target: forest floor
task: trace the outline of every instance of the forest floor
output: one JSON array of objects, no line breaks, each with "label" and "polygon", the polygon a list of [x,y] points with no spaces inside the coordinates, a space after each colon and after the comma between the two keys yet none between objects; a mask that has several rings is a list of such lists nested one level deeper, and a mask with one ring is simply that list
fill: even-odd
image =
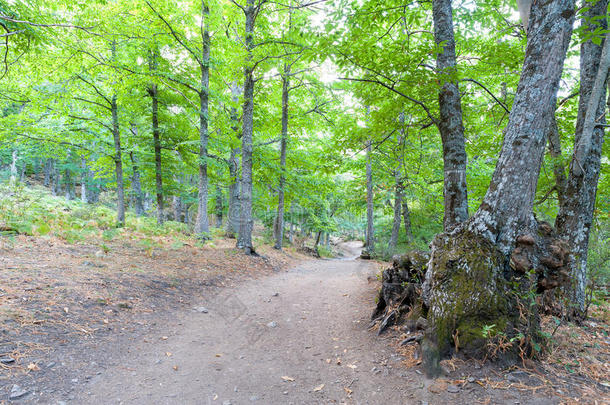
[{"label": "forest floor", "polygon": [[368,327],[378,285],[376,276],[386,263],[358,260],[359,245],[354,242],[341,244],[344,259],[321,260],[261,247],[261,258],[245,257],[233,248],[234,240],[218,240],[214,246],[188,246],[147,249],[124,240],[109,244],[103,252],[94,244],[69,245],[56,238],[39,238],[20,235],[0,249],[0,403],[89,404],[309,404],[332,403],[365,404],[518,404],[609,403],[608,379],[609,349],[607,314],[583,328],[560,327],[556,336],[568,343],[553,351],[554,361],[532,364],[528,370],[454,359],[443,364],[447,375],[433,381],[422,374],[415,345],[397,346],[403,335],[399,327],[380,337]]}]

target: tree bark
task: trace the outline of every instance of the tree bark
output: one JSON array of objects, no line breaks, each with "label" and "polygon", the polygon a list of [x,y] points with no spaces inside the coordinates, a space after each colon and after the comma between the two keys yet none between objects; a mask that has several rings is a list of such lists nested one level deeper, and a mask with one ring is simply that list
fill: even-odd
[{"label": "tree bark", "polygon": [[46,187],[50,187],[51,183],[51,178],[53,170],[53,159],[51,158],[47,158],[44,167],[44,178],[43,185]]},{"label": "tree bark", "polygon": [[369,256],[373,254],[375,250],[374,239],[374,200],[373,189],[372,166],[372,142],[369,138],[367,142],[366,153],[366,177],[367,199],[367,217],[366,240],[366,249]]},{"label": "tree bark", "polygon": [[[163,195],[162,166],[161,148],[160,133],[158,117],[158,89],[156,83],[151,83],[148,91],[151,98],[151,107],[152,129],[154,147],[155,163],[155,180],[156,190],[157,212],[157,223],[162,225],[163,221],[164,200]],[[156,51],[152,51],[150,54],[150,70],[155,71],[157,67],[156,56]]]},{"label": "tree bark", "polygon": [[190,224],[190,207],[187,203],[184,208],[184,223],[186,224]]},{"label": "tree bark", "polygon": [[52,195],[56,196],[59,194],[60,190],[60,173],[58,168],[57,167],[57,162],[54,162],[54,164],[51,170],[52,170],[52,182],[51,189]]},{"label": "tree bark", "polygon": [[141,186],[140,173],[137,161],[132,151],[129,153],[132,164],[133,173],[132,178],[132,186],[134,194],[134,203],[135,211],[137,216],[142,216],[144,213],[143,199],[143,195]]},{"label": "tree bark", "polygon": [[114,143],[115,153],[113,158],[115,163],[115,172],[117,187],[117,226],[120,227],[124,226],[125,222],[125,210],[124,187],[123,177],[122,154],[120,136],[120,131],[118,113],[117,96],[114,94],[111,100],[112,124],[112,130]]},{"label": "tree bark", "polygon": [[438,126],[442,141],[443,149],[444,177],[444,219],[443,224],[446,232],[458,224],[468,219],[468,204],[466,178],[466,169],[467,157],[465,149],[465,142],[461,102],[459,90],[457,83],[457,69],[451,0],[433,0],[433,15],[435,40],[437,45],[443,44],[443,51],[437,55],[436,66],[442,86],[439,92],[439,102],[440,118]]},{"label": "tree bark", "polygon": [[293,201],[290,205],[290,213],[289,222],[290,222],[288,239],[291,245],[292,244],[294,243],[295,223],[294,203]]},{"label": "tree bark", "polygon": [[402,203],[402,212],[405,231],[406,237],[409,242],[413,241],[412,227],[411,223],[410,212],[408,205],[408,202],[405,196],[403,194]]},{"label": "tree bark", "polygon": [[227,235],[230,237],[234,237],[239,233],[240,210],[241,212],[239,197],[240,199],[239,184],[239,156],[240,148],[231,148],[231,155],[229,161],[229,173],[230,177],[229,186],[229,202],[227,224]]},{"label": "tree bark", "polygon": [[24,161],[23,160],[20,168],[19,179],[20,182],[25,182],[26,173],[27,169],[27,163]]},{"label": "tree bark", "polygon": [[241,207],[240,234],[238,241],[238,247],[242,248],[247,255],[255,253],[252,242],[253,219],[252,214],[252,179],[253,127],[254,97],[254,87],[255,83],[253,75],[254,67],[252,62],[253,36],[256,13],[258,9],[254,5],[254,0],[247,0],[245,11],[245,49],[247,54],[244,70],[244,97],[242,118],[243,122],[242,139],[242,170],[241,193],[240,199]]},{"label": "tree bark", "polygon": [[280,175],[278,189],[278,205],[276,217],[274,225],[275,249],[281,250],[283,245],[284,225],[284,210],[285,200],[284,196],[286,163],[287,146],[288,136],[288,119],[289,97],[289,77],[291,69],[289,64],[285,62],[282,80],[282,115],[281,122],[282,124],[280,146]]},{"label": "tree bark", "polygon": [[16,184],[17,178],[17,170],[18,152],[17,150],[13,150],[12,155],[12,161],[10,167],[10,178],[9,183],[12,187]]},{"label": "tree bark", "polygon": [[531,9],[527,49],[523,68],[500,155],[489,188],[479,209],[468,227],[497,245],[505,254],[509,253],[518,233],[526,229],[533,229],[536,225],[532,210],[538,178],[548,131],[554,112],[559,81],[563,68],[567,47],[571,36],[574,17],[574,0],[562,0],[543,4],[534,4]]},{"label": "tree bark", "polygon": [[[403,192],[402,175],[402,171],[403,157],[401,152],[398,158],[399,162],[394,172],[395,182],[394,209],[393,223],[391,235],[388,245],[388,249],[390,253],[393,253],[397,244],[401,222]],[[398,147],[402,152],[402,142],[404,135],[404,130],[398,137]],[[401,112],[400,122],[404,125],[404,114]]]},{"label": "tree bark", "polygon": [[[594,212],[605,128],[592,126],[599,117],[599,123],[605,124],[605,93],[608,71],[608,53],[604,54],[603,50],[607,50],[610,44],[607,36],[603,44],[597,45],[590,40],[581,44],[580,67],[580,95],[575,137],[575,147],[569,170],[569,175],[564,188],[565,192],[555,224],[561,236],[572,243],[572,267],[570,271],[573,282],[568,288],[569,302],[573,304],[569,310],[569,315],[578,319],[585,316],[585,293],[587,277],[588,242]],[[594,4],[584,13],[583,24],[591,31],[599,27],[606,29],[606,13],[608,0],[601,0]]]},{"label": "tree bark", "polygon": [[394,214],[392,231],[388,246],[388,250],[392,253],[395,249],[397,244],[401,222],[401,216],[403,208],[403,189],[402,172],[404,156],[404,143],[406,131],[405,130],[405,115],[402,111],[399,116],[400,133],[397,138],[397,142],[399,151],[398,160],[398,164],[394,172],[395,180]]},{"label": "tree bark", "polygon": [[65,195],[66,200],[70,200],[68,201],[74,200],[75,196],[74,182],[72,176],[72,174],[68,168],[66,168],[64,173]]},{"label": "tree bark", "polygon": [[400,230],[401,223],[402,205],[402,185],[400,181],[400,176],[396,172],[395,176],[396,180],[395,181],[394,210],[393,221],[391,236],[388,243],[388,250],[391,254],[395,250],[397,243]]},{"label": "tree bark", "polygon": [[81,157],[81,202],[86,203],[90,202],[88,194],[89,171],[86,158]]},{"label": "tree bark", "polygon": [[[240,203],[239,199],[240,195],[240,188],[239,169],[240,161],[239,157],[240,151],[240,147],[232,147],[228,163],[229,169],[229,194],[227,226],[227,236],[233,238],[239,233],[239,224],[241,213]],[[232,124],[232,129],[238,140],[241,136],[239,133],[237,108],[232,106],[230,116]],[[240,87],[235,83],[231,88],[233,106],[237,104],[239,99]]]},{"label": "tree bark", "polygon": [[[522,331],[530,343],[537,340],[537,320],[535,305],[527,301],[525,319],[519,315],[520,297],[528,297],[528,291],[536,293],[560,285],[566,258],[566,250],[549,225],[537,222],[532,213],[538,178],[549,128],[555,109],[557,92],[571,35],[575,12],[573,0],[558,0],[549,2],[537,2],[532,5],[528,27],[528,39],[524,64],[500,154],[489,188],[479,209],[471,219],[453,230],[436,236],[431,246],[431,256],[422,288],[430,326],[422,345],[422,356],[428,374],[434,375],[440,371],[439,357],[448,355],[456,343],[455,336],[459,336],[460,352],[481,354],[488,342],[480,337],[484,326],[493,324],[507,336],[515,336],[516,331]],[[528,272],[535,268],[534,275]]]},{"label": "tree bark", "polygon": [[209,98],[209,74],[210,52],[210,42],[208,18],[209,18],[209,10],[207,4],[202,1],[202,53],[200,66],[201,74],[201,86],[199,94],[200,98],[200,139],[199,162],[198,206],[197,217],[195,228],[195,232],[200,238],[205,239],[209,238],[209,224],[207,208],[208,206],[208,146]]},{"label": "tree bark", "polygon": [[183,204],[182,198],[179,196],[174,195],[172,198],[173,217],[174,221],[179,222],[181,222],[182,218]]},{"label": "tree bark", "polygon": [[217,228],[222,228],[223,216],[224,205],[223,202],[223,195],[221,186],[217,183],[216,188],[215,204],[216,218],[216,224]]}]

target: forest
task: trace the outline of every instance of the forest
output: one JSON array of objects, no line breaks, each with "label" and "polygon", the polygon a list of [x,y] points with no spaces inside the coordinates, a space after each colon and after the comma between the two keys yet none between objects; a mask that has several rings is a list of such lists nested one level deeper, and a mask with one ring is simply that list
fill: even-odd
[{"label": "forest", "polygon": [[[491,1],[315,0],[0,0],[0,266],[11,269],[13,250],[44,240],[101,251],[93,260],[118,255],[120,246],[137,240],[141,257],[172,248],[171,260],[187,256],[179,248],[191,249],[197,260],[214,260],[220,250],[234,259],[246,269],[291,254],[328,258],[345,253],[345,242],[362,241],[361,259],[382,267],[373,320],[379,333],[422,318],[426,323],[417,341],[423,370],[431,379],[443,374],[443,360],[459,353],[465,357],[540,358],[552,337],[543,329],[547,315],[559,324],[582,326],[595,317],[608,321],[607,297],[610,278],[610,165],[606,115],[610,106],[610,8],[607,0]],[[597,387],[609,387],[607,368]],[[0,291],[15,276],[6,273]],[[54,255],[44,247],[34,255]]]}]

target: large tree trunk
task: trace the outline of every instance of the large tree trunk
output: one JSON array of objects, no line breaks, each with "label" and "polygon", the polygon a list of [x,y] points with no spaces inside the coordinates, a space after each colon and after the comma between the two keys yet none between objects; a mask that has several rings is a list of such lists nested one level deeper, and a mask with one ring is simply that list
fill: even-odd
[{"label": "large tree trunk", "polygon": [[285,181],[286,159],[287,149],[288,127],[289,78],[290,72],[290,65],[285,62],[282,80],[282,115],[281,122],[282,124],[280,146],[280,174],[278,190],[278,207],[274,225],[275,249],[282,249],[284,230],[284,206],[285,202],[284,193]]},{"label": "large tree trunk", "polygon": [[130,159],[132,163],[133,174],[132,177],[132,186],[134,194],[134,203],[135,211],[137,216],[141,216],[144,214],[143,199],[143,195],[141,187],[140,174],[138,164],[133,152],[130,152]]},{"label": "large tree trunk", "polygon": [[252,174],[253,130],[254,94],[254,87],[255,83],[253,75],[252,52],[254,46],[253,41],[253,32],[257,8],[254,7],[254,0],[247,0],[245,12],[245,46],[247,54],[244,70],[244,95],[242,119],[243,120],[242,141],[242,170],[241,193],[240,199],[241,207],[241,212],[240,229],[238,243],[238,247],[242,248],[246,254],[250,255],[255,253],[252,242],[253,219],[252,214]]},{"label": "large tree trunk", "polygon": [[466,169],[467,157],[465,149],[464,129],[462,121],[462,110],[459,90],[455,76],[457,71],[451,0],[433,0],[434,37],[437,45],[443,44],[443,51],[437,55],[436,66],[442,86],[439,92],[439,101],[440,119],[438,125],[441,136],[443,148],[444,178],[444,230],[448,231],[460,223],[468,219],[468,206],[466,176]]},{"label": "large tree trunk", "polygon": [[200,135],[199,168],[198,203],[197,219],[195,226],[195,232],[200,238],[205,239],[209,238],[209,224],[207,208],[208,200],[208,139],[209,89],[210,38],[208,25],[209,11],[207,4],[202,2],[202,15],[204,27],[202,30],[202,61],[200,65],[201,73],[200,104]]},{"label": "large tree trunk", "polygon": [[114,94],[111,100],[112,124],[112,130],[114,143],[115,153],[113,158],[115,163],[115,171],[117,187],[117,226],[122,227],[125,223],[125,210],[124,187],[123,177],[122,154],[120,138],[120,131],[118,113],[117,96]]},{"label": "large tree trunk", "polygon": [[563,0],[542,4],[535,3],[532,7],[528,30],[529,34],[525,61],[499,158],[489,188],[479,209],[470,224],[470,228],[496,244],[505,254],[509,253],[518,233],[529,228],[533,229],[536,225],[532,210],[539,173],[548,130],[554,113],[557,91],[567,48],[571,35],[574,16],[574,2],[570,0]]},{"label": "large tree trunk", "polygon": [[[605,124],[605,94],[608,71],[608,64],[610,41],[606,38],[603,45],[596,45],[590,40],[581,44],[580,67],[580,95],[575,137],[575,148],[565,189],[564,195],[556,221],[556,226],[561,236],[571,241],[573,261],[570,271],[573,282],[569,288],[570,316],[577,318],[585,316],[585,291],[587,279],[588,240],[594,212],[604,136],[604,127],[594,127],[595,122]],[[608,0],[600,0],[585,11],[582,22],[591,31],[599,27],[606,29],[606,13],[608,4]],[[586,142],[589,143],[588,152],[581,150]],[[591,141],[585,141],[588,136]],[[601,52],[606,48],[606,53]],[[593,98],[597,96],[597,101]]]},{"label": "large tree trunk", "polygon": [[466,354],[481,354],[485,349],[487,341],[481,337],[484,326],[494,324],[496,330],[506,334],[510,338],[523,331],[526,339],[517,341],[527,349],[536,339],[537,320],[534,302],[527,301],[525,315],[520,317],[520,299],[560,285],[568,260],[565,247],[548,224],[538,224],[532,212],[538,178],[549,127],[554,113],[557,92],[574,20],[574,0],[558,0],[550,2],[535,2],[532,7],[528,27],[528,40],[523,68],[500,155],[490,186],[478,211],[471,219],[451,232],[437,235],[431,246],[432,250],[423,287],[423,298],[428,310],[428,320],[431,325],[422,344],[423,359],[429,374],[437,374],[440,370],[438,362],[440,357],[448,355],[455,344]]}]

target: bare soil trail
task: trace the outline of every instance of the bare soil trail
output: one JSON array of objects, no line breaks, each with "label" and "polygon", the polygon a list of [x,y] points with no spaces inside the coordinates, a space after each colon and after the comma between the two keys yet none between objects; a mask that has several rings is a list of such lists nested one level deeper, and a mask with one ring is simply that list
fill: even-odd
[{"label": "bare soil trail", "polygon": [[300,264],[291,270],[223,289],[216,295],[202,299],[200,305],[187,312],[179,313],[167,325],[158,325],[136,341],[124,342],[111,350],[118,352],[114,362],[105,366],[105,370],[82,385],[69,403],[88,404],[314,404],[338,403],[359,404],[414,404],[475,403],[542,404],[559,402],[551,398],[534,396],[528,392],[494,390],[469,381],[453,390],[426,378],[415,368],[406,368],[402,363],[404,359],[390,345],[392,338],[377,337],[368,327],[376,290],[375,275],[379,270],[374,263],[355,259],[359,252],[359,244],[349,243],[342,246],[346,259],[314,260]]}]

